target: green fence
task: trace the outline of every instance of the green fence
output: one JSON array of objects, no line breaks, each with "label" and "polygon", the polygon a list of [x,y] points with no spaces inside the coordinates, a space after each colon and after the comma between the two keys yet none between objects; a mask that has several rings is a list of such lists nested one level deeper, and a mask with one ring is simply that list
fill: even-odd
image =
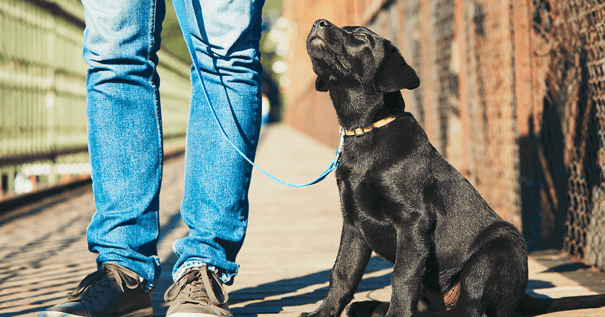
[{"label": "green fence", "polygon": [[[12,195],[17,184],[20,192],[32,190],[39,184],[52,184],[69,178],[65,176],[87,174],[87,150],[85,88],[86,71],[88,67],[82,58],[83,22],[83,6],[78,0],[34,1],[0,0],[0,90],[0,170],[2,185],[0,200]],[[190,93],[189,66],[164,51],[159,51],[160,63],[158,69],[162,82],[160,89],[166,149],[172,151],[183,148]],[[29,183],[22,186],[21,182]]]}]

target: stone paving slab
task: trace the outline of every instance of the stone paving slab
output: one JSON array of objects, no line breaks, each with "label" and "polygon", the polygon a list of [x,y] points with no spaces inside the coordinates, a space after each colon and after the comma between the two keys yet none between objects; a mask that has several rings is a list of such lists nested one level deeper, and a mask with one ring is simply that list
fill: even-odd
[{"label": "stone paving slab", "polygon": [[[233,313],[237,316],[297,316],[302,312],[311,311],[318,306],[327,289],[329,273],[337,253],[342,221],[334,176],[330,175],[322,183],[304,188],[292,188],[281,185],[255,170],[250,191],[250,213],[248,235],[238,259],[241,268],[233,286],[227,287]],[[67,194],[50,197],[16,210],[0,214],[0,316],[36,316],[38,312],[63,300],[67,292],[75,287],[84,276],[95,270],[95,256],[87,251],[85,232],[95,207],[89,185]],[[304,183],[313,179],[324,170],[334,158],[335,150],[303,135],[287,126],[272,126],[263,130],[256,161],[265,170],[290,182]],[[569,260],[556,252],[537,252],[530,259],[530,282],[528,292],[534,296],[547,296],[554,297],[605,292],[605,274]],[[161,234],[158,251],[163,262],[161,279],[153,293],[155,316],[164,316],[167,308],[162,299],[164,292],[171,283],[170,273],[175,259],[171,249],[172,242],[188,233],[178,214],[183,188],[183,157],[166,161],[161,197]],[[354,300],[388,300],[390,296],[390,278],[392,265],[376,257],[371,262]],[[575,316],[605,316],[604,308],[543,315],[548,317]]]}]

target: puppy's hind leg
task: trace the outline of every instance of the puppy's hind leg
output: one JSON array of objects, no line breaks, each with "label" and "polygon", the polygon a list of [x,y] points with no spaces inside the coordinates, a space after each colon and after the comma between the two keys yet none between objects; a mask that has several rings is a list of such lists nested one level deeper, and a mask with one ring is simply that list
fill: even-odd
[{"label": "puppy's hind leg", "polygon": [[[483,247],[473,255],[460,272],[460,286],[456,301],[448,303],[448,310],[434,315],[452,317],[456,316],[477,317],[511,317],[524,294],[527,282],[527,259],[524,252],[518,249],[526,247],[510,237],[500,237],[490,241],[488,245]],[[428,316],[433,316],[430,312]]]}]

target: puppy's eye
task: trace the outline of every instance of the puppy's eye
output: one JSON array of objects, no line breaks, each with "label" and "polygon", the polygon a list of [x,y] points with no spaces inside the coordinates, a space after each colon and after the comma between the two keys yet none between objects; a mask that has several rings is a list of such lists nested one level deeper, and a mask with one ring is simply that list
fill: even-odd
[{"label": "puppy's eye", "polygon": [[363,33],[358,33],[354,34],[355,37],[360,40],[365,41],[367,40],[367,35]]}]

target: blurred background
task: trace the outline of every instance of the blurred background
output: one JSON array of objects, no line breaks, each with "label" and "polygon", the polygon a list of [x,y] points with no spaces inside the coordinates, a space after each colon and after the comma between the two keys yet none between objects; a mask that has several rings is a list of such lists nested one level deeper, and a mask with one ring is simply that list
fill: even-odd
[{"label": "blurred background", "polygon": [[[500,215],[520,228],[531,248],[560,248],[571,256],[605,269],[605,66],[605,5],[597,1],[547,0],[332,0],[290,1],[267,0],[264,13],[262,49],[264,72],[264,123],[282,122],[331,146],[338,143],[338,125],[328,94],[314,91],[315,78],[305,48],[305,37],[316,19],[325,18],[338,25],[364,25],[394,42],[421,78],[421,85],[417,90],[403,92],[407,108],[423,126],[436,148],[473,184]],[[0,166],[1,182],[0,203],[23,195],[76,182],[89,181],[85,109],[85,79],[87,66],[82,59],[83,8],[78,0],[0,0]],[[158,70],[161,77],[162,111],[167,155],[183,152],[186,119],[190,94],[189,71],[190,60],[169,0]]]}]

